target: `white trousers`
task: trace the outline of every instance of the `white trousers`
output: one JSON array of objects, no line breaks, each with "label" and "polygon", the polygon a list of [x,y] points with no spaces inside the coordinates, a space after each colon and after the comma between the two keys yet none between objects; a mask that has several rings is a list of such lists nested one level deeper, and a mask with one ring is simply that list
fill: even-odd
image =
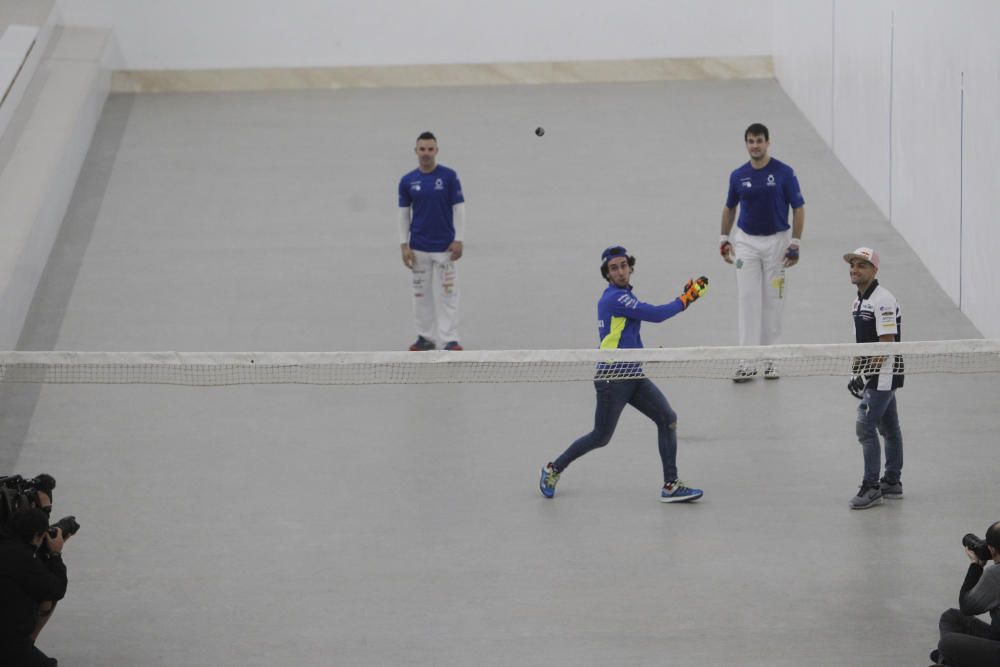
[{"label": "white trousers", "polygon": [[450,252],[427,252],[414,250],[414,263],[412,271],[412,279],[414,295],[414,310],[418,335],[435,342],[441,347],[451,341],[459,341],[458,329],[459,313],[459,294],[456,265],[450,258]]},{"label": "white trousers", "polygon": [[791,230],[765,236],[748,235],[736,226],[732,239],[735,257],[739,307],[738,318],[739,345],[771,345],[780,343],[782,329],[782,318],[786,281],[786,273],[783,262],[791,237]]}]

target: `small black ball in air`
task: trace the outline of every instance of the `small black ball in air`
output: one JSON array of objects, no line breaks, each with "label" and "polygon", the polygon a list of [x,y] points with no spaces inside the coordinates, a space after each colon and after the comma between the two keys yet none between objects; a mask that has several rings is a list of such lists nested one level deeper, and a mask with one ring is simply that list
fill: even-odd
[{"label": "small black ball in air", "polygon": [[539,126],[535,130],[535,134],[539,137],[544,136],[545,132],[544,128]]}]

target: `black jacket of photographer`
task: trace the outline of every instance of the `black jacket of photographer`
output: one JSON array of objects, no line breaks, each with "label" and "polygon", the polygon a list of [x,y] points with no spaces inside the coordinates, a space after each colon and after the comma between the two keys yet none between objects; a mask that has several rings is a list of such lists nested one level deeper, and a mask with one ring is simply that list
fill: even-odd
[{"label": "black jacket of photographer", "polygon": [[992,565],[985,568],[974,561],[969,567],[959,595],[960,612],[966,616],[973,616],[988,612],[991,617],[991,623],[990,634],[993,639],[1000,639],[1000,565]]},{"label": "black jacket of photographer", "polygon": [[[19,648],[25,640],[30,644],[30,637],[35,628],[38,604],[44,601],[57,601],[64,597],[67,587],[67,571],[60,555],[37,554],[34,546],[17,537],[7,536],[0,542],[0,646],[4,653]],[[0,653],[0,664],[5,664],[4,654]]]}]

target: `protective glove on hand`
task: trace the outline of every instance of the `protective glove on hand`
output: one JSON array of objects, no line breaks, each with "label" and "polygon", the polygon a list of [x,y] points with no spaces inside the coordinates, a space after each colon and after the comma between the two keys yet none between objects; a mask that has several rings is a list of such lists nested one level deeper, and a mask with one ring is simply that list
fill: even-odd
[{"label": "protective glove on hand", "polygon": [[723,259],[728,263],[732,263],[733,248],[731,242],[727,239],[725,239],[720,242],[720,254]]},{"label": "protective glove on hand", "polygon": [[853,375],[847,386],[850,393],[854,396],[859,399],[863,398],[864,391],[867,381],[867,377],[860,374]]},{"label": "protective glove on hand", "polygon": [[708,290],[708,277],[702,276],[697,279],[691,279],[684,285],[683,292],[679,297],[685,309],[692,303],[702,296]]}]

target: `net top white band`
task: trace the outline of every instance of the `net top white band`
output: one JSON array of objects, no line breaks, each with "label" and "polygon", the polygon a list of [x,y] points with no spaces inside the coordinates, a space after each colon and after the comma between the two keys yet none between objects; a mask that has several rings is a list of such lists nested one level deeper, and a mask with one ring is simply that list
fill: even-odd
[{"label": "net top white band", "polygon": [[168,384],[192,386],[221,386],[241,384],[309,384],[332,385],[438,383],[556,382],[594,380],[596,364],[622,364],[634,370],[634,362],[640,362],[643,375],[650,378],[731,378],[741,362],[757,365],[772,362],[783,377],[849,376],[856,356],[904,355],[906,375],[933,373],[1000,373],[1000,339],[892,343],[784,345],[761,347],[705,347],[611,350],[512,350],[445,352],[113,352],[35,351],[0,352],[0,382],[120,384]]}]

